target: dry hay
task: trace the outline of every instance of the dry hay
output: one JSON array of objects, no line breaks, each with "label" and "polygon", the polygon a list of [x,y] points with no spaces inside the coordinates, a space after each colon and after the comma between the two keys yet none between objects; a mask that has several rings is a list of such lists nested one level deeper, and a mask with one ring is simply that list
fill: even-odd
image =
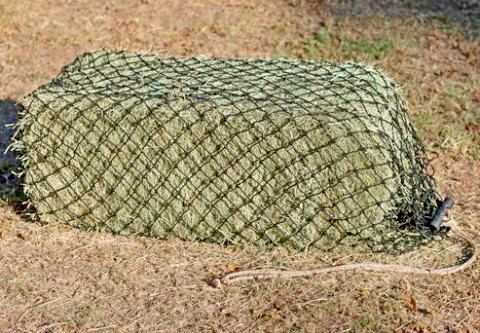
[{"label": "dry hay", "polygon": [[430,177],[426,174],[423,154],[409,120],[407,109],[397,85],[376,69],[351,62],[338,65],[326,62],[289,61],[285,60],[165,59],[150,55],[100,51],[80,56],[49,84],[41,87],[24,99],[26,108],[19,126],[19,136],[13,147],[24,154],[25,190],[39,218],[44,222],[61,221],[74,226],[123,234],[138,234],[164,238],[173,236],[188,240],[203,240],[224,243],[248,243],[269,247],[278,245],[293,249],[321,248],[328,249],[342,244],[367,246],[375,250],[406,250],[428,234],[428,219],[436,204],[436,194]]}]

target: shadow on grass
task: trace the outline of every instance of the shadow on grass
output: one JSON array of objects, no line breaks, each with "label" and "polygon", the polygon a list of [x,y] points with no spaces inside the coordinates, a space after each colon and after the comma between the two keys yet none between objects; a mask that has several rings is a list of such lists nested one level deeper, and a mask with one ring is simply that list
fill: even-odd
[{"label": "shadow on grass", "polygon": [[12,138],[15,130],[11,126],[17,122],[19,118],[19,113],[23,107],[18,103],[16,101],[7,99],[8,100],[0,100],[0,200],[15,205],[19,205],[25,201],[25,196],[21,184],[21,179],[15,174],[19,171],[20,165],[18,157],[14,152],[6,150],[12,142]]},{"label": "shadow on grass", "polygon": [[430,20],[435,20],[445,24],[446,27],[457,27],[467,36],[476,38],[480,38],[480,1],[476,0],[378,0],[371,1],[363,0],[323,1],[319,3],[312,0],[312,3],[316,2],[319,9],[326,9],[335,16],[353,16],[360,17],[373,16],[399,18],[403,19]]}]

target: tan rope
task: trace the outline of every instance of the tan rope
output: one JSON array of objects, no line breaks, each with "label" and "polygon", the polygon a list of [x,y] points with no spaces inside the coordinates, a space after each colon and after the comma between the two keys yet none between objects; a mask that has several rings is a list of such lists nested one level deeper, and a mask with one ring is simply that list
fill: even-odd
[{"label": "tan rope", "polygon": [[417,274],[428,275],[446,275],[451,274],[465,270],[473,264],[479,255],[479,251],[473,239],[452,220],[449,225],[451,228],[451,233],[457,236],[457,238],[467,243],[472,250],[470,257],[463,263],[449,267],[436,269],[421,268],[397,264],[363,263],[350,264],[305,270],[289,270],[287,271],[279,269],[263,269],[247,270],[229,273],[220,278],[217,278],[211,281],[212,286],[219,288],[225,285],[230,285],[242,281],[257,281],[276,278],[288,279],[293,278],[303,278],[312,277],[327,273],[345,271],[365,271],[388,272],[393,272]]}]

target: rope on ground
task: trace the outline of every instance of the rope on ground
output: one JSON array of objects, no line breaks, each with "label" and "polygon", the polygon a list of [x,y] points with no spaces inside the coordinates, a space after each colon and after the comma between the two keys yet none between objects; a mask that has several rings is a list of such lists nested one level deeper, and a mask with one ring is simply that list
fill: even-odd
[{"label": "rope on ground", "polygon": [[[258,281],[277,278],[285,279],[300,278],[308,278],[318,276],[323,274],[344,271],[363,271],[386,272],[392,272],[427,275],[448,275],[462,271],[470,267],[476,260],[479,254],[479,250],[471,236],[461,228],[454,222],[454,221],[450,221],[449,225],[451,229],[452,236],[466,243],[471,250],[471,253],[467,260],[450,267],[436,269],[422,268],[405,265],[397,264],[367,263],[359,263],[304,270],[297,270],[265,269],[246,270],[229,273],[222,277],[213,279],[211,282],[212,287],[220,288],[225,285],[231,285],[243,281]],[[472,229],[470,232],[475,233]]]}]

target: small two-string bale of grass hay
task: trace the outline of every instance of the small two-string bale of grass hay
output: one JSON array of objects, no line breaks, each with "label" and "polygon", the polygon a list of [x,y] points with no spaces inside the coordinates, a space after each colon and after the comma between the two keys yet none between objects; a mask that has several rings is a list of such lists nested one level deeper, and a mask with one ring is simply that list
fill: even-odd
[{"label": "small two-string bale of grass hay", "polygon": [[341,245],[358,245],[375,250],[404,251],[433,235],[429,225],[439,198],[427,169],[425,156],[413,129],[399,87],[373,67],[350,62],[338,65],[323,61],[192,59],[161,58],[153,55],[100,51],[82,55],[69,65],[50,83],[39,88],[27,97],[14,148],[23,154],[25,191],[37,216],[44,222],[61,221],[80,228],[166,238],[171,237],[228,244],[248,243],[266,247],[278,246],[301,250],[310,248],[329,249]]}]

